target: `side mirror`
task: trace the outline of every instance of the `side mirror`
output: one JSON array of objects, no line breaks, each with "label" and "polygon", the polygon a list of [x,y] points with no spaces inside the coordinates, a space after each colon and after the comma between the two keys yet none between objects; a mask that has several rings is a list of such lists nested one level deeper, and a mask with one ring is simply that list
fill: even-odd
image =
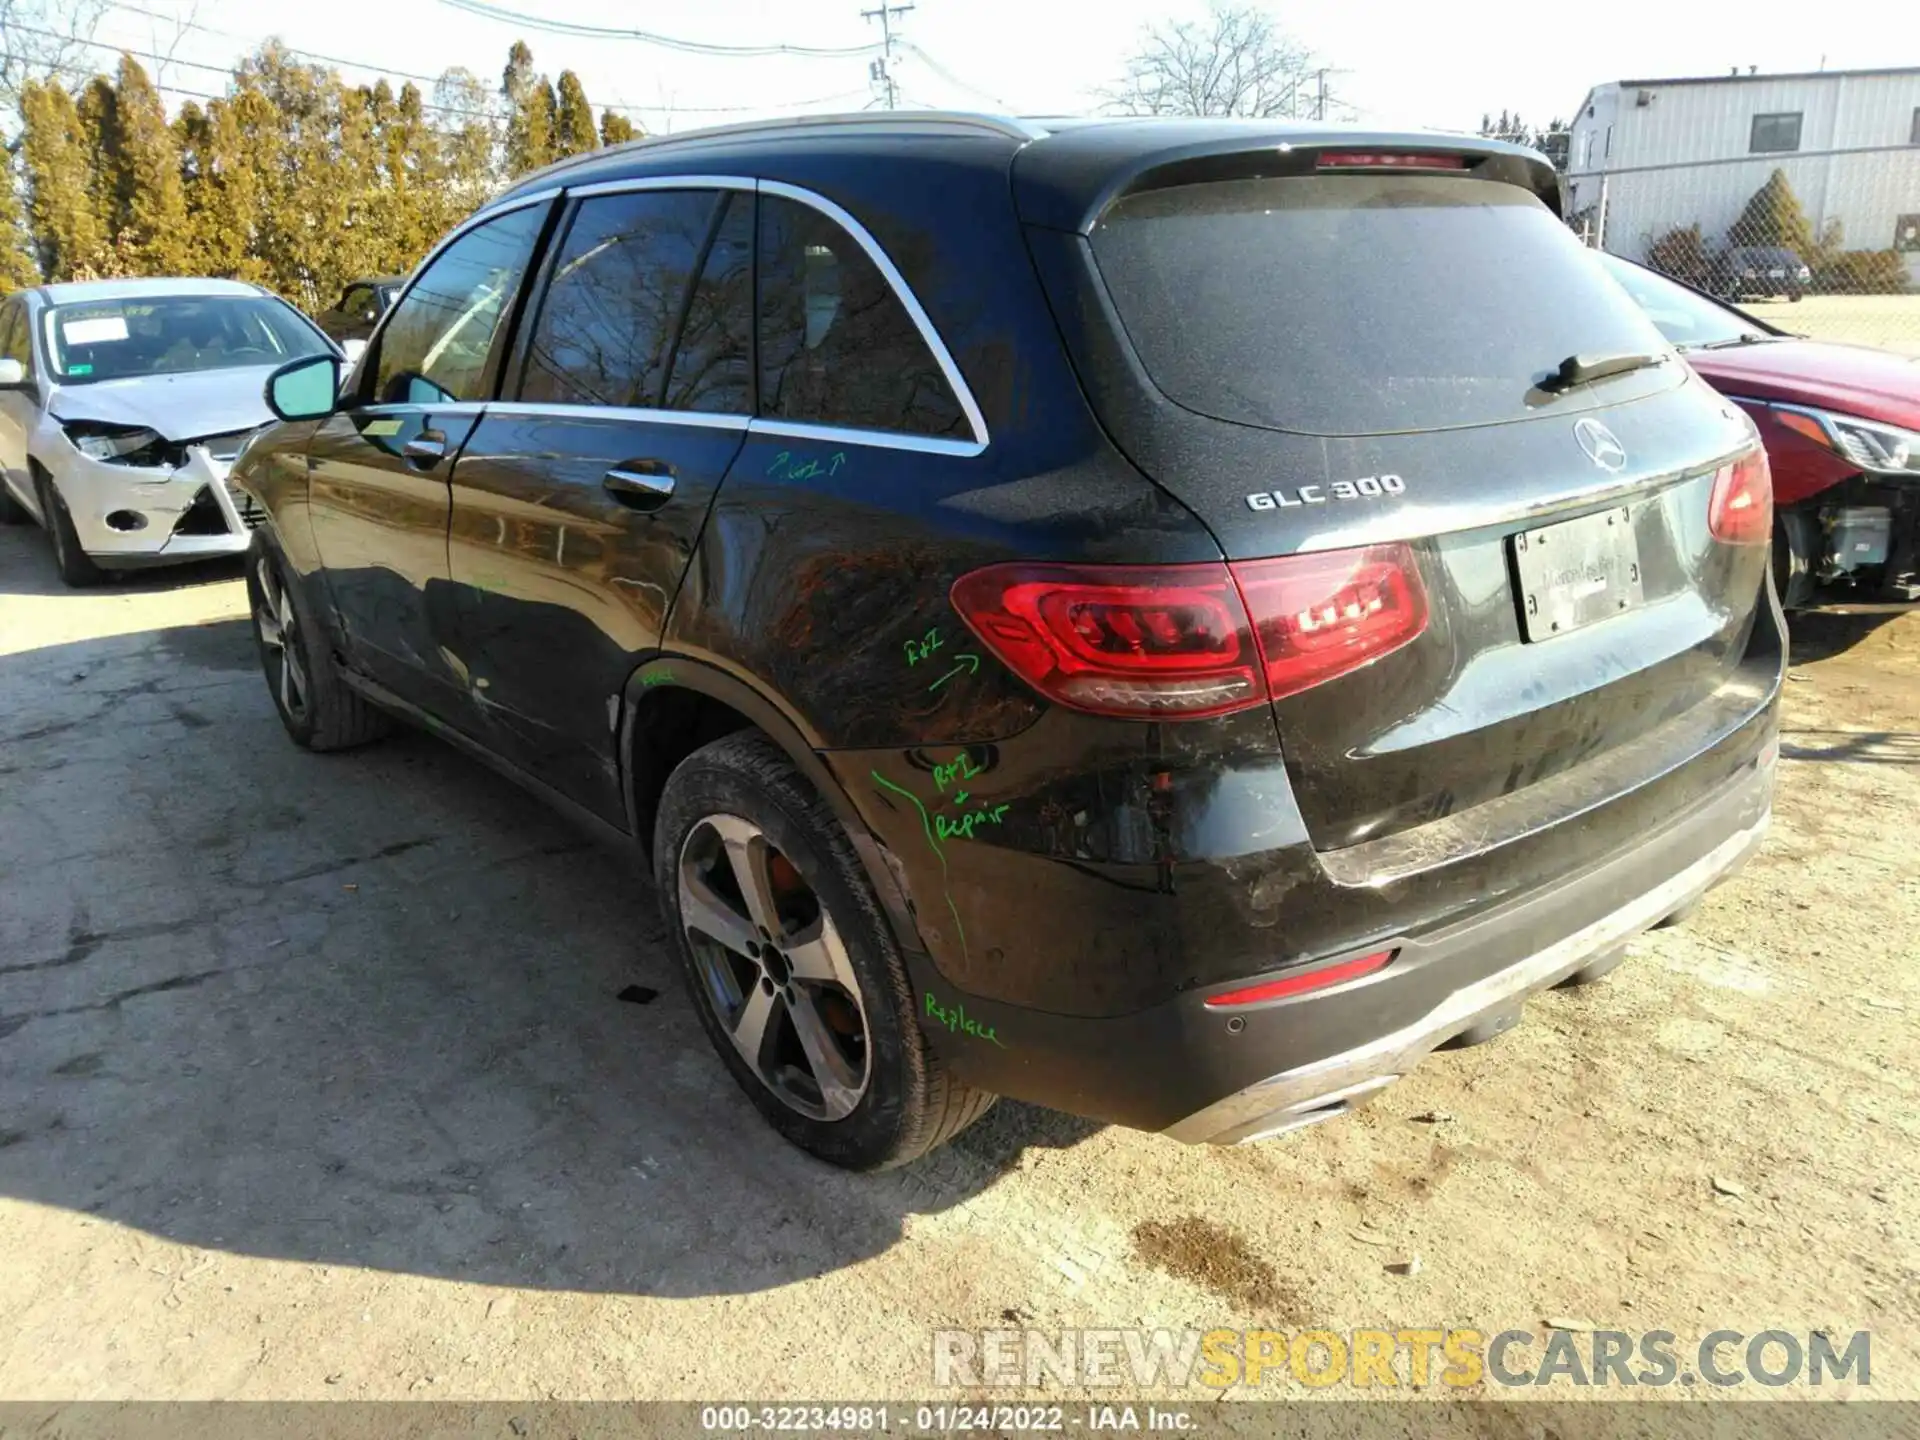
[{"label": "side mirror", "polygon": [[359,338],[349,338],[340,342],[342,350],[349,365],[357,364],[367,349],[367,341]]},{"label": "side mirror", "polygon": [[295,360],[275,370],[266,383],[264,396],[265,402],[274,415],[285,422],[322,418],[332,413],[336,407],[341,373],[341,359],[334,354],[322,354]]},{"label": "side mirror", "polygon": [[0,389],[20,388],[28,382],[24,367],[19,360],[11,358],[0,358]]}]

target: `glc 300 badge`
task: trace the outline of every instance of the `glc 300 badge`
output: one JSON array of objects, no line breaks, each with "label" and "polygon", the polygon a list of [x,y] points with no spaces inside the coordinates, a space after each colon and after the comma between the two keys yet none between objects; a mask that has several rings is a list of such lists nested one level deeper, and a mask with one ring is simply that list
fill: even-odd
[{"label": "glc 300 badge", "polygon": [[1394,474],[1382,474],[1349,481],[1335,481],[1325,486],[1311,485],[1289,490],[1255,492],[1246,496],[1246,503],[1251,510],[1266,511],[1340,501],[1402,494],[1406,487],[1403,478]]}]

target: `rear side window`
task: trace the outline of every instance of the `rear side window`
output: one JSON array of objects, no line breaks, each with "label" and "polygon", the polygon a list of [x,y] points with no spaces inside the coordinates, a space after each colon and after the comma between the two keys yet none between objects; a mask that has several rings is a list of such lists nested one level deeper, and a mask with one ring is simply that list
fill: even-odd
[{"label": "rear side window", "polygon": [[967,421],[931,350],[884,276],[854,238],[824,214],[785,198],[761,195],[759,233],[760,413],[764,416],[811,423],[939,437],[972,438]]},{"label": "rear side window", "polygon": [[470,229],[434,259],[401,301],[383,332],[376,368],[374,402],[433,404],[484,399],[486,367],[493,340],[521,282],[546,212],[543,206],[531,204]]},{"label": "rear side window", "polygon": [[588,198],[579,207],[558,256],[529,347],[520,398],[531,402],[641,408],[655,408],[665,380],[666,364],[694,271],[698,267],[720,196],[712,191],[636,191]]},{"label": "rear side window", "polygon": [[17,301],[0,308],[0,357],[17,360],[29,377],[33,374],[30,328],[26,322],[23,305]]},{"label": "rear side window", "polygon": [[735,192],[723,200],[726,210],[715,232],[697,283],[688,304],[664,399],[665,408],[734,414],[752,413],[751,339],[753,275],[753,195]]},{"label": "rear side window", "polygon": [[1228,421],[1317,434],[1363,434],[1485,424],[1527,417],[1529,389],[1571,354],[1663,352],[1660,333],[1544,204],[1517,186],[1456,176],[1343,175],[1243,180],[1168,188],[1123,199],[1104,215],[1091,237],[1096,262],[1129,338],[1158,389],[1186,408]]}]

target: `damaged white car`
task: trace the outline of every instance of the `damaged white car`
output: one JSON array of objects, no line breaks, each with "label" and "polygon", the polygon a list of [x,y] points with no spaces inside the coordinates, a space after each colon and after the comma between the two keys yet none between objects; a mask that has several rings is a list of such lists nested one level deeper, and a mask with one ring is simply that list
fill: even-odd
[{"label": "damaged white car", "polygon": [[286,302],[249,283],[208,279],[146,279],[46,285],[9,296],[0,311],[0,524],[36,520],[49,532],[60,574],[72,586],[96,583],[109,571],[243,553],[259,514],[249,496],[227,484],[228,472],[247,439],[273,419],[262,397],[266,379],[282,364],[308,355],[339,352],[316,326]]}]

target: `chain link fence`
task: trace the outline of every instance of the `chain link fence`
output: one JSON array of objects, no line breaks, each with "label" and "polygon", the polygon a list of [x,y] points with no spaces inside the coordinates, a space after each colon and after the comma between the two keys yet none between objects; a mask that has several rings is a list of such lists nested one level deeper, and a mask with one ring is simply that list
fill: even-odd
[{"label": "chain link fence", "polygon": [[1739,306],[1783,329],[1817,338],[1874,345],[1920,356],[1920,145],[1741,156],[1735,159],[1572,172],[1567,177],[1567,219],[1587,244],[1644,264]]}]

